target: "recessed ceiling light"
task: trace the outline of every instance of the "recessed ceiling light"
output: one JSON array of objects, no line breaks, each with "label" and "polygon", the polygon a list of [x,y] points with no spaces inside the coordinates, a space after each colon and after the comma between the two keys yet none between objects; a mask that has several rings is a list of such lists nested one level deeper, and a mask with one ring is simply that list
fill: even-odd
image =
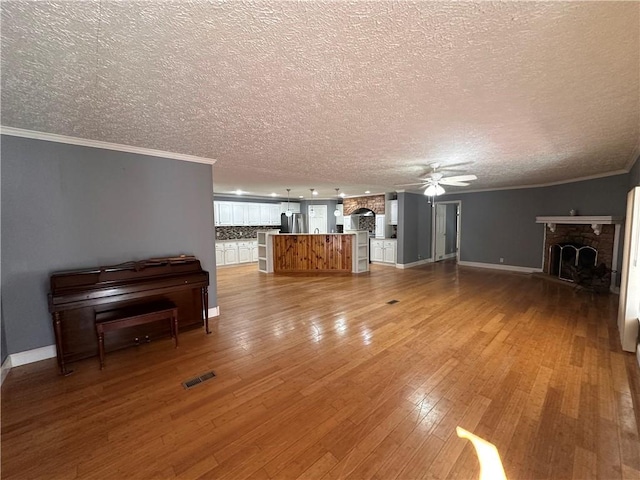
[{"label": "recessed ceiling light", "polygon": [[271,197],[275,197],[278,195],[275,193],[271,193],[271,195],[270,193]]},{"label": "recessed ceiling light", "polygon": [[338,195],[343,198],[345,197],[345,193],[343,192]]},{"label": "recessed ceiling light", "polygon": [[244,192],[242,190],[238,189],[234,192],[237,195],[242,195]]},{"label": "recessed ceiling light", "polygon": [[305,197],[302,195],[300,195],[299,198],[301,198],[301,199]]},{"label": "recessed ceiling light", "polygon": [[368,194],[371,192],[368,190],[363,193]]}]

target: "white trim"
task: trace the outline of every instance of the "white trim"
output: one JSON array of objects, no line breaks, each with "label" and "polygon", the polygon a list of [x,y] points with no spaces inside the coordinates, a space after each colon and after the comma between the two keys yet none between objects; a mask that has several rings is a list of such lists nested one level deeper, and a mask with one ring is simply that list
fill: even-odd
[{"label": "white trim", "polygon": [[0,126],[0,134],[67,144],[83,146],[124,152],[166,158],[183,161],[213,165],[217,160],[208,158],[179,153],[162,151],[148,148],[134,146],[101,141],[68,136],[4,126]]},{"label": "white trim", "polygon": [[209,319],[210,318],[216,317],[220,315],[220,308],[221,307],[218,306],[209,308],[207,313]]},{"label": "white trim", "polygon": [[51,345],[43,347],[30,350],[9,355],[9,357],[11,363],[11,367],[16,367],[27,364],[36,362],[47,359],[56,357],[56,349],[55,345]]},{"label": "white trim", "polygon": [[10,356],[7,356],[7,357],[0,367],[1,372],[0,373],[0,386],[2,385],[12,367],[11,362]]},{"label": "white trim", "polygon": [[518,266],[496,264],[484,263],[479,262],[459,261],[458,264],[462,266],[491,269],[509,271],[524,273],[531,273],[542,272],[541,268],[524,267]]},{"label": "white trim", "polygon": [[416,267],[422,265],[429,263],[433,263],[432,257],[427,259],[424,259],[409,263],[405,264],[396,264],[396,268],[400,269],[404,269]]}]

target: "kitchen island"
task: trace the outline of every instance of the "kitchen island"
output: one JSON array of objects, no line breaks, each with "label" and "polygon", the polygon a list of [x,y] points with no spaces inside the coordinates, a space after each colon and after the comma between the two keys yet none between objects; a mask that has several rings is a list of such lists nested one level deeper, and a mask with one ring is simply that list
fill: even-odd
[{"label": "kitchen island", "polygon": [[368,270],[368,231],[355,231],[340,234],[336,233],[328,234],[281,234],[270,232],[258,232],[259,270],[266,273],[320,272],[325,273],[361,273]]}]

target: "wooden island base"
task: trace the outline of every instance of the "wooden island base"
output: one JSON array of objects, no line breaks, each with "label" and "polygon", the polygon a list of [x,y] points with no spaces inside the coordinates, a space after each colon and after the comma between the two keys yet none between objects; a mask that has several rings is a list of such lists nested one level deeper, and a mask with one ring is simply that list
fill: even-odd
[{"label": "wooden island base", "polygon": [[274,273],[315,272],[338,273],[358,273],[368,270],[368,236],[365,231],[342,234],[279,234],[271,235]]}]

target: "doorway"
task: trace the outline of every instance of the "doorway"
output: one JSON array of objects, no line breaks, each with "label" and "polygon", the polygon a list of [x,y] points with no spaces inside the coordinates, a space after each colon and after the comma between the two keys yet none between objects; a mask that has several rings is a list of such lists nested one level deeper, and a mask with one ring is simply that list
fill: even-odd
[{"label": "doorway", "polygon": [[308,205],[308,215],[309,233],[320,233],[322,234],[327,233],[327,205]]},{"label": "doorway", "polygon": [[445,201],[441,202],[434,202],[433,207],[432,238],[432,257],[434,262],[455,258],[459,261],[460,240],[461,201]]}]

